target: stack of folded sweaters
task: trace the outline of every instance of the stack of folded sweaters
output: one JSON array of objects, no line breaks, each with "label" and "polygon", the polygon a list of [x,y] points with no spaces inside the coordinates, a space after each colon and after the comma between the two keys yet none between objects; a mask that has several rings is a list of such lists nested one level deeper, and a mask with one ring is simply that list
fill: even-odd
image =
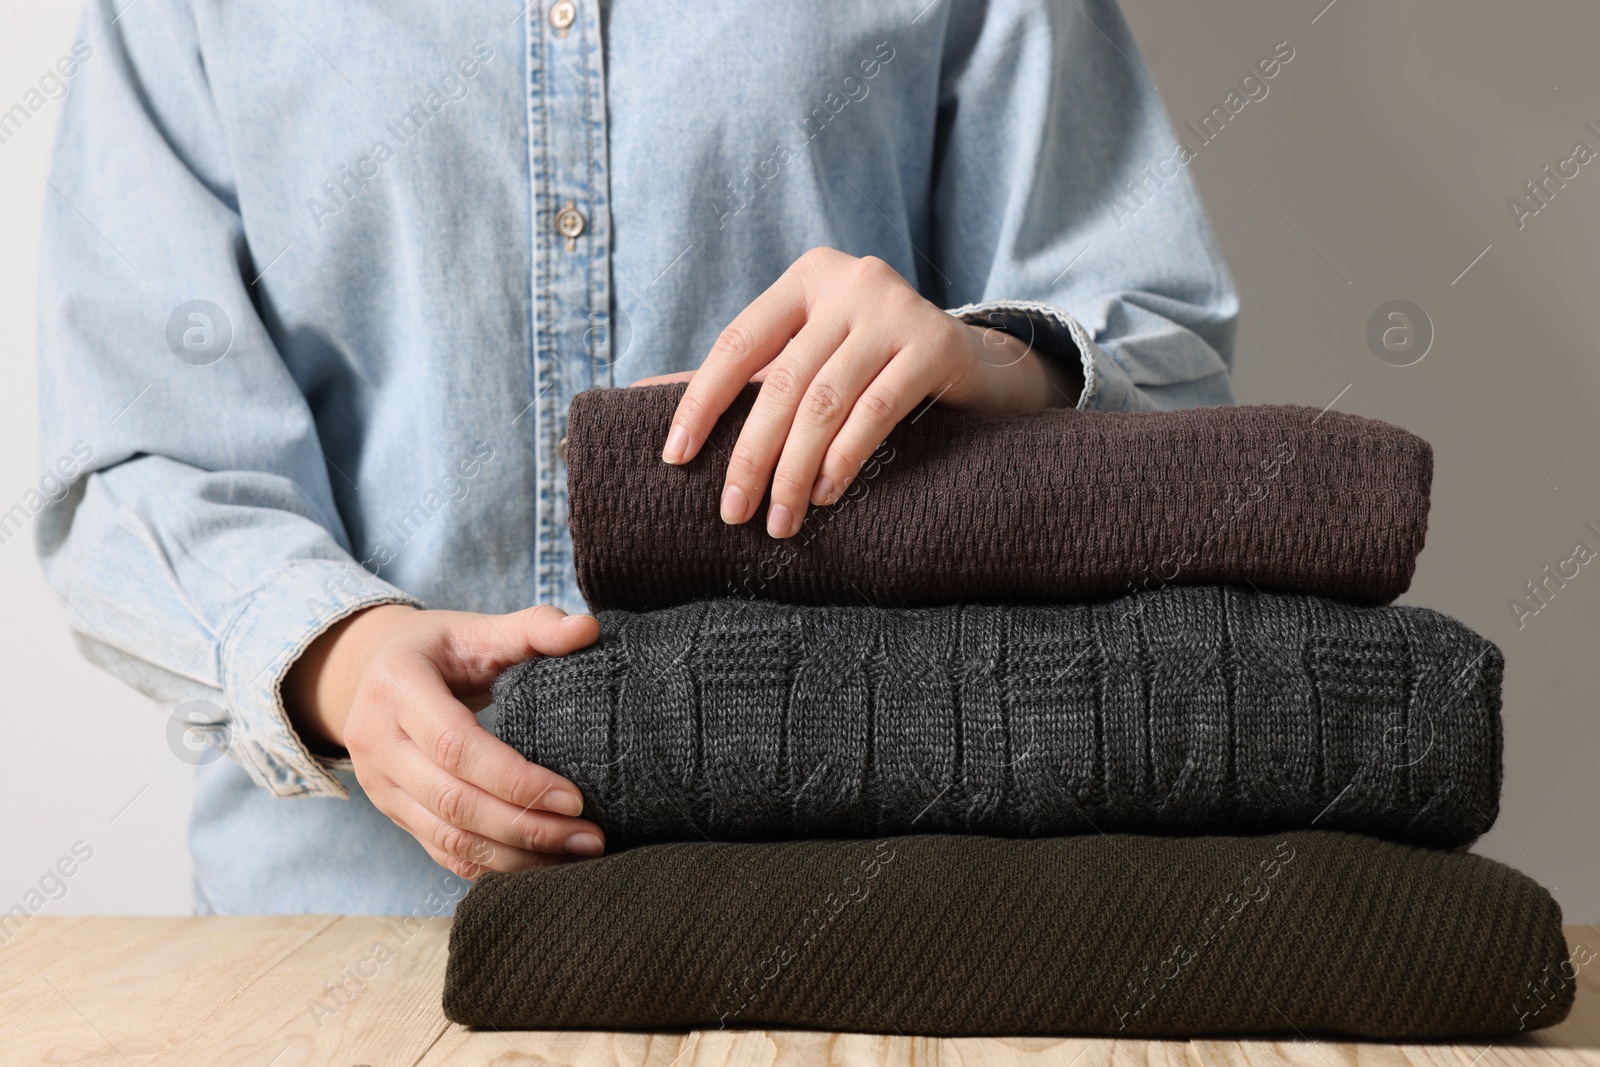
[{"label": "stack of folded sweaters", "polygon": [[579,582],[602,625],[595,647],[514,667],[496,685],[501,735],[528,757],[577,783],[612,852],[604,859],[481,878],[456,913],[444,1000],[452,1020],[504,1028],[798,1027],[937,1035],[1335,1033],[1395,1039],[1496,1035],[1550,1025],[1565,1017],[1574,991],[1556,902],[1524,874],[1461,850],[1494,823],[1501,780],[1500,650],[1458,622],[1425,608],[1384,606],[1408,586],[1425,534],[1432,459],[1429,445],[1395,426],[1291,405],[1138,413],[1049,412],[1003,419],[932,410],[898,427],[846,495],[785,542],[716,515],[724,463],[755,395],[747,389],[694,462],[671,468],[658,458],[682,385],[580,394],[568,420],[569,511]]}]

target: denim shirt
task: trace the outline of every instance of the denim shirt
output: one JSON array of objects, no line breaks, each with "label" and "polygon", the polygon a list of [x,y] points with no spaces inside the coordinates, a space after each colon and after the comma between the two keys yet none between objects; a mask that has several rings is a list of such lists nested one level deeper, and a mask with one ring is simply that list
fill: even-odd
[{"label": "denim shirt", "polygon": [[[297,655],[337,618],[388,601],[498,614],[543,601],[583,611],[573,578],[560,443],[574,393],[698,366],[722,327],[811,246],[881,256],[941,308],[1025,336],[1044,354],[1082,367],[1081,408],[1129,410],[1227,403],[1236,300],[1162,106],[1114,0],[879,0],[873,3],[591,0],[320,3],[286,0],[89,0],[46,191],[39,334],[43,461],[62,471],[61,491],[35,508],[38,551],[85,656],[155,698],[233,759],[201,774],[237,776],[199,799],[196,820],[241,879],[308,834],[264,836],[310,811],[277,798],[329,798],[318,817],[358,846],[426,855],[367,806],[368,830],[355,830],[348,763],[311,754],[288,723],[278,686]],[[258,910],[379,908],[343,882]]]}]

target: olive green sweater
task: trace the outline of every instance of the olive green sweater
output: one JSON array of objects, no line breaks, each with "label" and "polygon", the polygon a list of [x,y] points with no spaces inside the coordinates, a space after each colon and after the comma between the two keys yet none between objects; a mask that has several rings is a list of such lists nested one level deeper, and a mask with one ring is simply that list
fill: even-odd
[{"label": "olive green sweater", "polygon": [[533,872],[485,875],[458,906],[443,998],[447,1016],[463,1024],[501,1028],[638,1029],[771,1026],[932,1035],[1066,1034],[1172,1036],[1230,1033],[1343,1034],[1389,1039],[1489,1037],[1552,1025],[1567,1015],[1575,989],[1555,901],[1527,876],[1487,858],[1326,831],[1300,831],[1271,836],[1170,838],[1106,835],[1021,840],[949,835],[766,844],[667,843]]}]

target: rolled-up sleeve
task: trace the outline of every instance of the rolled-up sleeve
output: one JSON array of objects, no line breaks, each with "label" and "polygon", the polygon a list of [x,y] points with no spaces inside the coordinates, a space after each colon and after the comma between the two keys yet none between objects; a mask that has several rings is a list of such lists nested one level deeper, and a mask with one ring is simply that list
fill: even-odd
[{"label": "rolled-up sleeve", "polygon": [[935,167],[932,286],[956,316],[1023,336],[1047,356],[1075,358],[1083,385],[1076,404],[1084,409],[1145,410],[1232,403],[1232,345],[1239,303],[1187,169],[1194,153],[1176,137],[1115,0],[999,0],[952,7],[947,28]]},{"label": "rolled-up sleeve", "polygon": [[206,700],[215,712],[196,721],[275,796],[345,796],[330,762],[312,754],[291,727],[280,694],[280,682],[299,653],[333,622],[369,604],[419,602],[354,559],[331,484],[360,474],[337,469],[323,454],[306,389],[280,357],[263,318],[270,303],[253,283],[278,250],[250,247],[191,12],[173,0],[143,0],[135,19],[98,0],[89,5],[81,31],[83,60],[64,103],[46,196],[40,289],[39,342],[42,459],[64,475],[36,517],[36,543],[47,579],[64,601],[74,636],[86,657],[169,707]]}]

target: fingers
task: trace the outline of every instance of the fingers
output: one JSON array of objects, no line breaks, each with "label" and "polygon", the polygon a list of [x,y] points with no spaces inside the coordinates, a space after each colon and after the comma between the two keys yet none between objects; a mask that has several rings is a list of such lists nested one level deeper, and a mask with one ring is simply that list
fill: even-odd
[{"label": "fingers", "polygon": [[796,262],[723,330],[701,367],[694,372],[674,414],[662,458],[672,464],[686,463],[698,453],[718,419],[755,372],[773,360],[806,323],[807,299],[800,268],[804,257]]},{"label": "fingers", "polygon": [[565,778],[531,762],[481,726],[463,699],[478,707],[487,702],[488,688],[503,668],[536,655],[561,655],[594,642],[599,626],[592,616],[572,616],[548,606],[497,616],[445,611],[420,611],[364,661],[344,735],[359,781],[377,807],[418,839],[435,859],[467,878],[487,869],[515,870],[550,862],[552,857],[596,856],[605,850],[604,834],[594,823],[580,818],[584,803],[578,789]]},{"label": "fingers", "polygon": [[439,818],[396,785],[371,794],[376,804],[382,798],[382,809],[386,815],[418,840],[434,861],[459,876],[471,880],[488,871],[512,871],[533,869],[571,861],[580,857],[534,851],[491,840],[451,825]]},{"label": "fingers", "polygon": [[484,728],[436,675],[430,682],[425,673],[409,686],[408,699],[396,702],[395,722],[399,729],[443,774],[463,781],[518,810],[538,809],[562,816],[578,816],[584,807],[580,791],[567,779],[533,763]]},{"label": "fingers", "polygon": [[831,504],[839,499],[867,461],[898,423],[930,396],[939,392],[940,368],[935,362],[918,358],[910,349],[900,352],[863,391],[826,450],[817,480],[817,487],[829,490],[818,503]]},{"label": "fingers", "polygon": [[739,525],[752,517],[781,454],[803,398],[811,388],[813,379],[846,338],[846,325],[841,321],[813,321],[804,326],[777,360],[768,365],[759,393],[731,452],[720,505],[721,516],[725,522]]},{"label": "fingers", "polygon": [[515,862],[518,852],[595,856],[604,851],[603,833],[592,822],[510,804],[438,766],[427,751],[412,743],[399,746],[385,770],[395,786],[429,813],[439,824],[428,823],[432,836],[418,838],[460,859],[474,859],[471,849],[482,841],[514,850],[510,855]]},{"label": "fingers", "polygon": [[767,530],[773,537],[788,538],[800,530],[809,503],[831,503],[836,496],[831,482],[819,477],[823,457],[865,390],[896,354],[890,339],[859,328],[848,335],[807,386],[804,395],[789,406],[791,420],[786,435],[775,443],[780,452],[771,483],[771,502],[767,517]]},{"label": "fingers", "polygon": [[1005,364],[994,368],[973,329],[928,302],[889,264],[872,256],[857,258],[831,249],[813,249],[797,261],[726,329],[700,369],[692,375],[676,410],[662,456],[669,464],[686,462],[697,454],[717,420],[748,381],[761,380],[761,387],[731,454],[718,508],[725,523],[749,522],[771,487],[765,527],[773,537],[791,537],[801,529],[807,506],[835,504],[891,430],[926,397],[950,394],[949,404],[981,410],[1007,406],[1012,392],[1023,398],[1010,406],[1027,411],[1041,405],[1017,383],[1028,375],[1010,369],[1025,360],[1004,351]]}]

